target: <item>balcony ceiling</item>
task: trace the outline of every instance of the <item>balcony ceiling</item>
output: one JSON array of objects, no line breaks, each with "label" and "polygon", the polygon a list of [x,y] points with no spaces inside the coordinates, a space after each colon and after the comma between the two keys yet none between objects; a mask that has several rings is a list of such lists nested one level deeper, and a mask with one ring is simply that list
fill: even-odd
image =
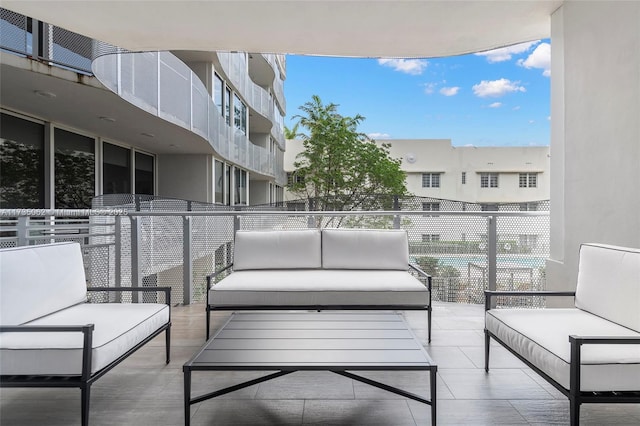
[{"label": "balcony ceiling", "polygon": [[44,0],[2,0],[3,7],[130,50],[232,50],[256,52],[366,57],[431,57],[448,56],[480,51],[550,36],[550,16],[564,0],[477,0],[473,1],[435,0],[326,0],[270,1],[266,0],[226,1],[221,0],[183,1]]}]

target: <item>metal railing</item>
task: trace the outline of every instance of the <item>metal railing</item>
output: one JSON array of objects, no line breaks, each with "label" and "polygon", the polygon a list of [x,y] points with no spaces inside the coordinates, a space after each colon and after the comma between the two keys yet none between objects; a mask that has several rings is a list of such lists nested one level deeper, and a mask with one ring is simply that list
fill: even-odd
[{"label": "metal railing", "polygon": [[[483,303],[483,290],[544,290],[546,286],[545,263],[549,250],[549,212],[513,212],[450,211],[427,215],[422,211],[397,210],[375,211],[283,211],[279,209],[239,210],[232,207],[192,203],[167,199],[142,200],[110,210],[0,210],[0,246],[39,244],[60,241],[79,241],[83,247],[89,286],[170,286],[173,298],[187,304],[205,299],[205,276],[232,261],[234,231],[241,229],[301,229],[311,227],[399,228],[408,231],[411,259],[433,276],[433,300],[469,303]],[[523,298],[510,304],[542,306],[545,301]]]}]

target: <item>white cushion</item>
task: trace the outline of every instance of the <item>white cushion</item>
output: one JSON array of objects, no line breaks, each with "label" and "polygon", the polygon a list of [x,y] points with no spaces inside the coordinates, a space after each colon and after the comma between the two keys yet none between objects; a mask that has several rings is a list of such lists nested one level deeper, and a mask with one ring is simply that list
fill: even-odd
[{"label": "white cushion", "polygon": [[[26,325],[78,325],[95,324],[92,345],[92,373],[100,370],[150,335],[169,321],[169,307],[165,304],[138,303],[134,304],[114,303],[96,304],[82,303],[31,322]],[[82,332],[21,333],[0,333],[0,371],[4,374],[57,375],[77,375],[81,374],[83,337]]]},{"label": "white cushion", "polygon": [[614,246],[597,244],[582,244],[580,251],[580,256],[578,277],[575,301],[576,307],[590,312],[624,326],[640,332],[640,250]]},{"label": "white cushion", "polygon": [[329,306],[352,305],[394,305],[427,306],[429,299],[428,290],[419,280],[407,272],[401,271],[314,270],[284,270],[282,271],[242,271],[234,272],[213,286],[209,294],[209,303],[218,306],[256,305],[277,306],[309,306],[322,305]]},{"label": "white cushion", "polygon": [[[570,381],[570,350],[569,335],[588,336],[631,336],[640,337],[639,333],[578,309],[494,309],[486,312],[486,328],[513,349],[568,390]],[[581,353],[581,391],[611,391],[640,390],[640,344],[636,345],[583,345]]]},{"label": "white cushion", "polygon": [[78,243],[59,243],[55,244],[9,248],[0,250],[0,325],[18,325],[84,301],[86,300],[86,281],[81,251]]},{"label": "white cushion", "polygon": [[319,230],[295,230],[293,231],[238,231],[235,236],[234,255],[234,270],[297,268],[321,268],[320,248],[321,244],[321,235]]},{"label": "white cushion", "polygon": [[322,267],[328,269],[348,269],[407,270],[409,261],[408,240],[406,231],[400,230],[343,229],[323,229],[322,234]]}]

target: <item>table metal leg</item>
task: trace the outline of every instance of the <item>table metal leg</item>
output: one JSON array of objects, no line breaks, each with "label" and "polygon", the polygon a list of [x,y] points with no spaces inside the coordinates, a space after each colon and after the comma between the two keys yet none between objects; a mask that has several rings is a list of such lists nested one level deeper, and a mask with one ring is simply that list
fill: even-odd
[{"label": "table metal leg", "polygon": [[437,368],[435,367],[430,370],[430,380],[431,402],[431,413],[432,423],[431,421],[432,426],[436,426],[436,384]]},{"label": "table metal leg", "polygon": [[190,426],[190,417],[191,395],[191,370],[187,368],[184,368],[184,408],[185,422],[185,426]]}]

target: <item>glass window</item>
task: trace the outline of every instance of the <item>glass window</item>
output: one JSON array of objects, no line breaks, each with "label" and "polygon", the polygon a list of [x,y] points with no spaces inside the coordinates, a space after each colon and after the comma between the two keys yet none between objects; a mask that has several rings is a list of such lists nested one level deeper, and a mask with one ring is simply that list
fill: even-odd
[{"label": "glass window", "polygon": [[520,173],[519,176],[519,187],[523,188],[530,187],[528,188],[533,188],[537,187],[537,173]]},{"label": "glass window", "polygon": [[234,111],[234,127],[239,130],[246,135],[246,131],[247,123],[246,119],[247,111],[247,107],[240,99],[235,93],[234,95],[234,105],[233,103]]},{"label": "glass window", "polygon": [[247,172],[244,170],[235,167],[235,198],[234,200],[235,204],[247,205]]},{"label": "glass window", "polygon": [[498,211],[499,209],[499,208],[498,204],[481,204],[481,211]]},{"label": "glass window", "polygon": [[129,149],[107,143],[103,143],[103,194],[131,194],[131,150]]},{"label": "glass window", "polygon": [[223,101],[224,103],[224,108],[225,112],[224,113],[226,124],[230,126],[231,124],[230,118],[231,116],[231,91],[229,88],[225,88],[225,96]]},{"label": "glass window", "polygon": [[435,242],[440,241],[440,235],[438,234],[422,234],[422,242]]},{"label": "glass window", "polygon": [[55,153],[54,157],[55,193],[55,208],[64,209],[74,209],[91,208],[91,201],[95,194],[95,139],[60,129],[55,129],[54,136]]},{"label": "glass window", "polygon": [[214,166],[214,177],[215,181],[214,188],[215,186],[214,193],[215,191],[214,198],[214,203],[224,203],[224,163],[220,161],[216,160]]},{"label": "glass window", "polygon": [[154,195],[154,157],[150,155],[138,152],[135,152],[135,193],[137,194]]},{"label": "glass window", "polygon": [[224,84],[222,79],[217,75],[219,74],[214,74],[214,101],[220,115],[224,116],[224,94],[223,90]]},{"label": "glass window", "polygon": [[461,176],[462,184],[466,184],[466,172],[462,172]]},{"label": "glass window", "polygon": [[231,205],[231,193],[232,195],[231,188],[231,166],[225,164],[225,174],[226,190],[224,196],[224,204],[227,205]]},{"label": "glass window", "polygon": [[0,114],[0,208],[45,208],[44,152],[44,125],[15,117],[7,114]]},{"label": "glass window", "polygon": [[439,188],[440,186],[440,173],[423,173],[422,176],[422,187],[425,188],[431,187],[432,188]]},{"label": "glass window", "polygon": [[498,186],[498,173],[481,173],[481,188],[497,188]]}]

